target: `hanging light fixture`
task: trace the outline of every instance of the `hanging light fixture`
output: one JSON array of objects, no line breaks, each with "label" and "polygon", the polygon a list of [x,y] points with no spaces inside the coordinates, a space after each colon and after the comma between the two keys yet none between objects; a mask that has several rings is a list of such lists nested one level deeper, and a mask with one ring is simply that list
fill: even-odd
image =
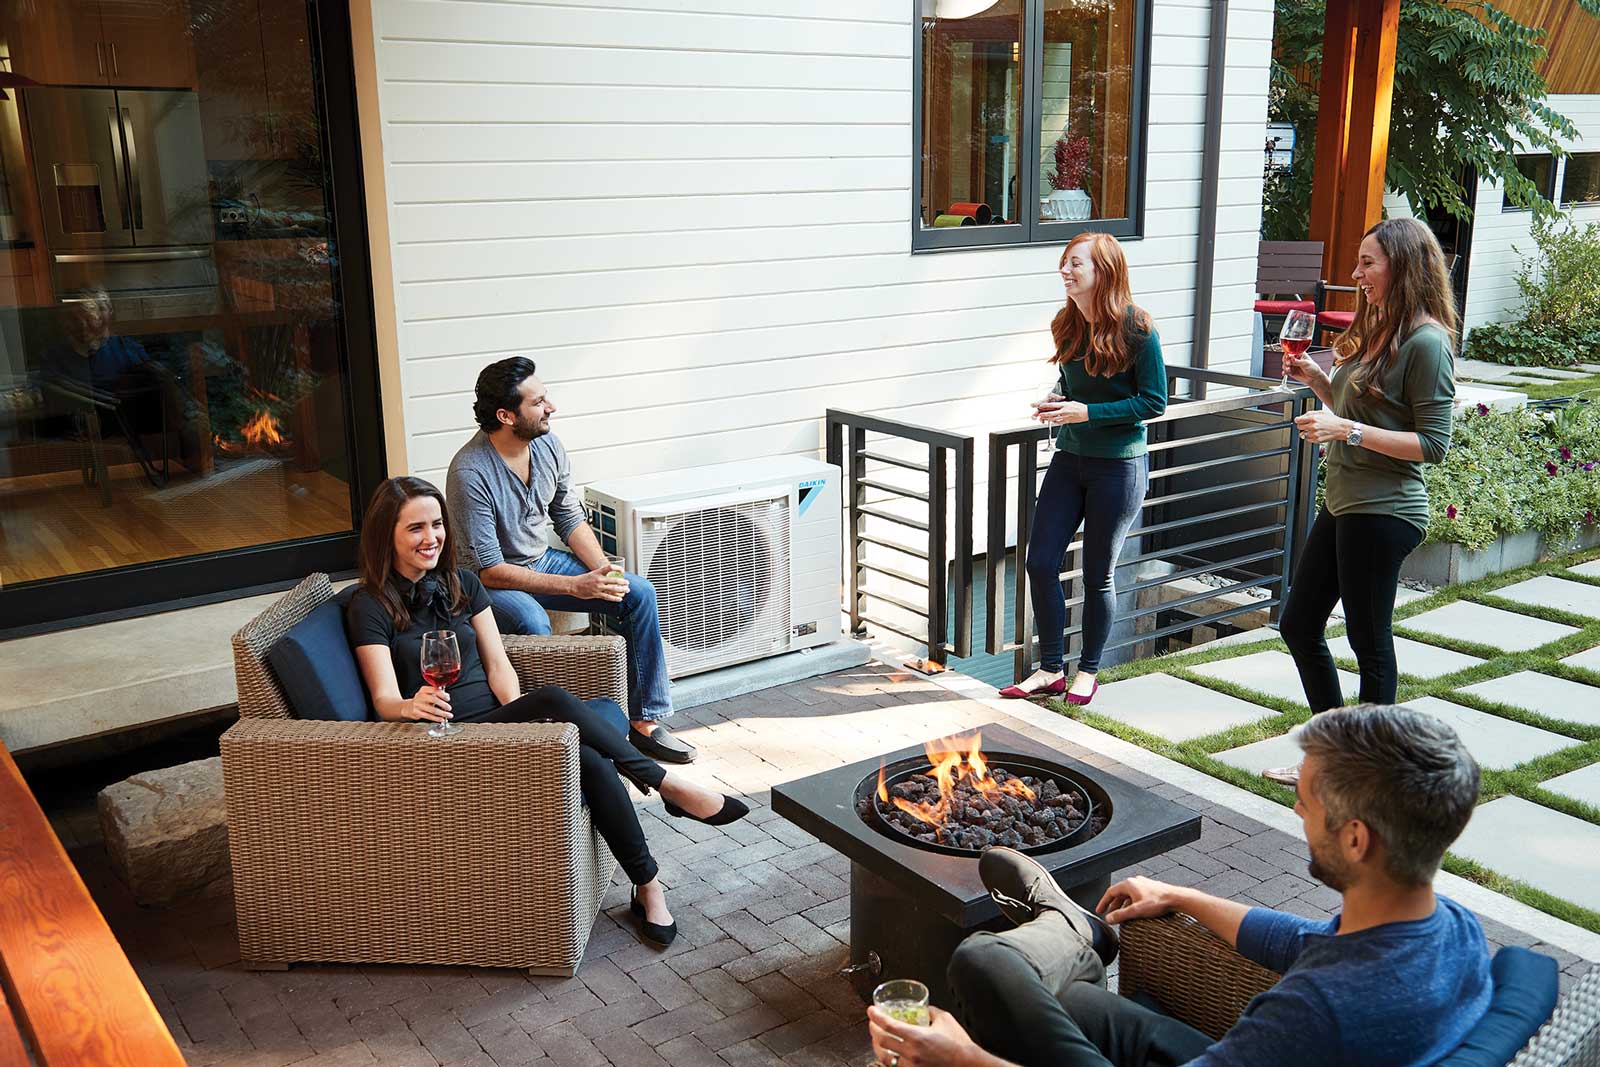
[{"label": "hanging light fixture", "polygon": [[924,18],[941,19],[963,19],[973,17],[995,6],[1000,0],[922,0],[922,14]]}]

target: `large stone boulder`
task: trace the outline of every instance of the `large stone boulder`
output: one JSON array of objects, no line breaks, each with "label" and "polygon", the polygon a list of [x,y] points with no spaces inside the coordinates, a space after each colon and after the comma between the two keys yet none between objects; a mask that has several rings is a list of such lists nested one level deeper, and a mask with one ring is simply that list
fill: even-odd
[{"label": "large stone boulder", "polygon": [[111,863],[141,905],[159,905],[204,889],[230,872],[222,771],[220,756],[141,774],[102,789],[98,797],[98,811]]}]

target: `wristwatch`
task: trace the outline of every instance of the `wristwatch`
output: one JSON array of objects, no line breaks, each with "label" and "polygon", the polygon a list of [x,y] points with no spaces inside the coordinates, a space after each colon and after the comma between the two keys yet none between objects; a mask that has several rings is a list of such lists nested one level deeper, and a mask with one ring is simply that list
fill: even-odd
[{"label": "wristwatch", "polygon": [[1351,447],[1361,447],[1364,428],[1362,423],[1357,422],[1353,424],[1346,437],[1345,443]]}]

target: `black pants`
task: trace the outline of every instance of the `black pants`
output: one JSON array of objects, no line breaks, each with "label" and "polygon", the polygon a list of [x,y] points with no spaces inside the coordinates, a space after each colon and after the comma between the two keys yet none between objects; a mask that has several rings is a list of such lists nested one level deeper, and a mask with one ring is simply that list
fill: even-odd
[{"label": "black pants", "polygon": [[1123,459],[1086,457],[1067,451],[1055,452],[1041,486],[1029,536],[1026,564],[1040,645],[1041,668],[1053,672],[1064,668],[1065,599],[1060,576],[1066,550],[1081,523],[1084,529],[1083,551],[1084,616],[1079,670],[1097,673],[1115,613],[1114,572],[1126,535],[1139,514],[1148,486],[1148,461],[1146,456]]},{"label": "black pants", "polygon": [[1104,972],[1097,957],[1060,915],[1050,913],[1003,934],[979,933],[959,945],[949,967],[949,984],[958,1001],[960,1019],[974,1040],[988,1052],[1022,1067],[1157,1067],[1188,1063],[1213,1043],[1208,1036],[1183,1023],[1103,989]]},{"label": "black pants", "polygon": [[667,772],[659,764],[638,752],[614,723],[560,686],[546,685],[473,721],[488,722],[566,722],[578,726],[580,741],[579,763],[581,792],[589,807],[595,827],[633,884],[642,885],[654,879],[658,870],[629,794],[621,779],[625,776],[643,791],[659,787]]},{"label": "black pants", "polygon": [[1391,622],[1402,561],[1421,543],[1422,533],[1414,524],[1388,515],[1350,514],[1335,517],[1323,509],[1312,525],[1280,621],[1280,632],[1294,658],[1310,709],[1315,713],[1344,705],[1334,661],[1325,640],[1326,627],[1335,603],[1342,600],[1348,638],[1359,664],[1361,703],[1394,703],[1399,681]]}]

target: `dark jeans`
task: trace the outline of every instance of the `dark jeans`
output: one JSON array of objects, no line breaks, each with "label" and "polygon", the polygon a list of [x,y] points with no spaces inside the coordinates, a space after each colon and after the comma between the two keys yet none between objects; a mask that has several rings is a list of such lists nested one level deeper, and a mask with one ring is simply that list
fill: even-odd
[{"label": "dark jeans", "polygon": [[1315,713],[1342,706],[1344,702],[1334,662],[1324,636],[1334,604],[1342,599],[1348,638],[1359,664],[1361,703],[1393,704],[1399,683],[1391,621],[1402,561],[1420,544],[1423,534],[1414,524],[1391,516],[1372,514],[1332,515],[1324,509],[1311,526],[1280,621],[1280,632],[1294,658],[1310,709]]},{"label": "dark jeans", "polygon": [[1111,459],[1084,457],[1068,451],[1055,452],[1040,489],[1030,533],[1026,562],[1040,647],[1042,669],[1059,672],[1064,664],[1066,607],[1060,575],[1066,550],[1081,522],[1084,527],[1083,551],[1084,617],[1079,670],[1097,672],[1115,612],[1114,569],[1127,533],[1139,514],[1148,484],[1148,458]]},{"label": "dark jeans", "polygon": [[1160,1067],[1188,1063],[1213,1043],[1208,1036],[1183,1023],[1103,989],[1104,971],[1092,950],[1058,914],[1050,913],[1002,934],[978,933],[963,942],[952,957],[948,977],[959,1007],[960,1020],[978,1045],[996,1056],[1024,1067]]},{"label": "dark jeans", "polygon": [[626,777],[643,791],[659,787],[666,773],[659,764],[638,752],[626,738],[626,722],[609,722],[605,713],[590,706],[559,686],[548,684],[472,721],[489,722],[566,722],[578,726],[580,741],[579,759],[580,787],[596,829],[634,885],[642,885],[656,878],[657,869],[635,809],[621,778]]}]

